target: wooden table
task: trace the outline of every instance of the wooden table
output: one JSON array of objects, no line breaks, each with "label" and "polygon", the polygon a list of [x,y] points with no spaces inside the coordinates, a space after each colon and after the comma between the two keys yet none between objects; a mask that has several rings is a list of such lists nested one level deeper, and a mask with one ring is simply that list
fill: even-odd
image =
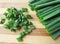
[{"label": "wooden table", "polygon": [[[17,7],[15,8],[19,9],[23,7],[25,7],[29,9],[29,12],[33,18],[32,20],[29,20],[33,22],[33,23],[36,27],[35,31],[34,29],[33,32],[28,35],[24,37],[23,41],[19,43],[19,41],[18,43],[16,39],[19,35],[19,31],[15,32],[12,32],[4,28],[2,27],[4,26],[0,26],[0,44],[60,44],[60,37],[56,40],[54,40],[46,33],[45,28],[39,21],[37,17],[36,18],[36,13],[33,11],[31,11],[29,6],[28,5],[28,0],[0,0],[0,18],[4,17],[3,14],[6,9],[6,8],[11,7]],[[21,28],[21,30],[22,30],[22,29]]]}]

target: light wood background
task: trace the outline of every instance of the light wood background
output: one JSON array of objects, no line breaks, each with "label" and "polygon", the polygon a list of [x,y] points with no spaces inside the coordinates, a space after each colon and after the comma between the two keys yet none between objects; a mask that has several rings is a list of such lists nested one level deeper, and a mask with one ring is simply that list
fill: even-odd
[{"label": "light wood background", "polygon": [[[36,13],[33,11],[31,11],[28,5],[28,0],[0,0],[0,18],[4,17],[3,14],[6,9],[6,8],[11,7],[17,7],[15,8],[19,9],[23,7],[25,7],[29,9],[29,12],[33,18],[32,20],[29,20],[33,22],[33,23],[36,27],[35,31],[34,29],[33,32],[28,35],[24,37],[23,41],[19,43],[19,41],[18,43],[16,39],[19,35],[19,31],[15,32],[12,32],[4,28],[2,28],[4,27],[0,25],[0,44],[60,44],[60,37],[56,40],[54,40],[46,33],[45,28],[39,21],[37,17],[36,18]],[[21,30],[22,30],[22,29],[21,28]]]}]

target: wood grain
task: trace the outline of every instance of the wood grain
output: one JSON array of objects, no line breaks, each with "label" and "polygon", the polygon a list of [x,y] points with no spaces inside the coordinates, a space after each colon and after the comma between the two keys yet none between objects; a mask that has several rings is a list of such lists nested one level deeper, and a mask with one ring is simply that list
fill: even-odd
[{"label": "wood grain", "polygon": [[21,29],[21,30],[16,32],[12,32],[7,29],[3,28],[4,27],[0,25],[0,44],[60,44],[60,36],[57,40],[53,40],[47,33],[44,26],[40,23],[38,18],[36,16],[36,12],[35,11],[31,11],[29,6],[28,5],[28,0],[0,0],[0,18],[4,17],[3,14],[5,12],[8,7],[17,7],[15,8],[19,9],[23,7],[25,7],[29,9],[29,15],[30,13],[33,18],[34,19],[30,20],[32,23],[33,21],[33,23],[36,27],[36,29],[31,32],[33,33],[28,34],[30,35],[25,36],[23,40],[25,41],[19,42],[21,43],[17,42],[16,38],[18,37],[19,33],[23,31],[23,29]]}]

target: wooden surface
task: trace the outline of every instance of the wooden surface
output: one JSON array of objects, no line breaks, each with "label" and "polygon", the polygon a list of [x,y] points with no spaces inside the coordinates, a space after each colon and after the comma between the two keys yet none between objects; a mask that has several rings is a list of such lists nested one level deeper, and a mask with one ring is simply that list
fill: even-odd
[{"label": "wooden surface", "polygon": [[[0,0],[0,18],[4,17],[3,14],[6,9],[6,8],[11,7],[15,7],[19,9],[19,8],[23,7],[27,7],[29,9],[29,13],[32,15],[33,19],[29,21],[32,21],[33,23],[36,27],[35,31],[34,29],[33,32],[26,36],[25,36],[23,40],[25,41],[19,42],[21,43],[17,42],[16,38],[19,36],[19,31],[15,32],[12,32],[6,29],[4,29],[0,24],[0,44],[60,44],[60,37],[56,40],[54,40],[46,33],[45,28],[39,21],[37,17],[36,18],[36,13],[31,11],[28,5],[28,0]],[[22,29],[21,30],[22,32]]]}]

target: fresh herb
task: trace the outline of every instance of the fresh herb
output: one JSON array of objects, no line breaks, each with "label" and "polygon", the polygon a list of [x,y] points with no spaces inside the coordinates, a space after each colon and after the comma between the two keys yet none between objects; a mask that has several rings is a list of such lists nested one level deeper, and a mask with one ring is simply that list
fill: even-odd
[{"label": "fresh herb", "polygon": [[21,11],[24,12],[28,12],[28,9],[26,8],[22,8]]},{"label": "fresh herb", "polygon": [[29,19],[32,19],[32,16],[28,14],[26,14],[25,17]]},{"label": "fresh herb", "polygon": [[[10,30],[11,31],[17,32],[16,31],[21,29],[22,26],[24,30],[24,31],[20,33],[18,38],[17,39],[19,42],[23,40],[23,37],[31,32],[33,32],[31,31],[35,28],[33,24],[31,24],[33,23],[27,20],[33,18],[27,13],[28,14],[23,14],[24,12],[28,12],[28,9],[27,8],[23,8],[19,10],[15,9],[17,8],[11,7],[6,9],[8,10],[5,12],[4,11],[4,16],[5,16],[7,21],[4,25],[5,28]],[[1,19],[0,22],[2,25],[5,21],[5,19]]]},{"label": "fresh herb", "polygon": [[51,35],[52,38],[55,39],[60,35],[60,29],[59,31],[60,27],[60,23],[59,25],[60,21],[60,0],[39,0],[35,2],[36,1],[33,0],[29,1],[29,5],[31,9],[36,11],[37,13],[36,14],[40,21],[46,28],[46,32]]},{"label": "fresh herb", "polygon": [[5,23],[5,19],[3,18],[1,19],[0,20],[0,24],[4,24]]}]

